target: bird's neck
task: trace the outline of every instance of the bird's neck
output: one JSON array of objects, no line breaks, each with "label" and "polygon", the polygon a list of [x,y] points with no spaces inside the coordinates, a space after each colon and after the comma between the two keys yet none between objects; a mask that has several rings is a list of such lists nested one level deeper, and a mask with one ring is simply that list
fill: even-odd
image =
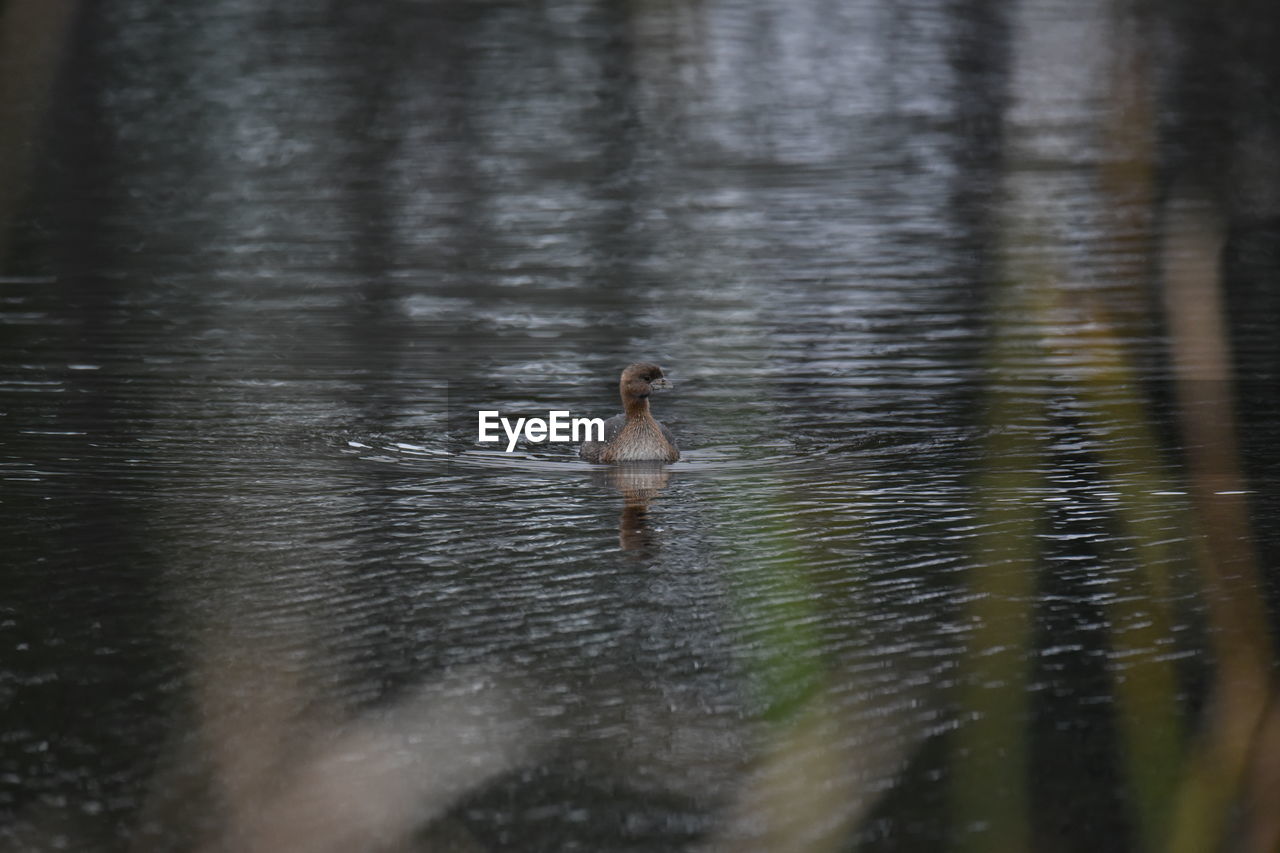
[{"label": "bird's neck", "polygon": [[650,417],[650,413],[649,401],[647,397],[623,396],[624,411],[629,420],[638,419],[642,419]]}]

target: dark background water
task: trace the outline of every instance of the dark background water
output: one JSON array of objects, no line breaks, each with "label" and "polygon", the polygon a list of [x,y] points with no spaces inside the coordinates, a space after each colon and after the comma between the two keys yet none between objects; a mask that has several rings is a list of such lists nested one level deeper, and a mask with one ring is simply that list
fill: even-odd
[{"label": "dark background water", "polygon": [[[1270,634],[1277,590],[1280,159],[1278,15],[1266,4],[922,0],[918,2],[169,2],[10,2],[0,8],[4,69],[0,232],[0,850],[1272,850],[1280,754]],[[510,456],[475,444],[474,412],[614,414],[618,370],[640,359],[662,363],[677,388],[653,402],[686,454],[668,469],[609,472],[576,462],[572,447],[527,445]]]}]

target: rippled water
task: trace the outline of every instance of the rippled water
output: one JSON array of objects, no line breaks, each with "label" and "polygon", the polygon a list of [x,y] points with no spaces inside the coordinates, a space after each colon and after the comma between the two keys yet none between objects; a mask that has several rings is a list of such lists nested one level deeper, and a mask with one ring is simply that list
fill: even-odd
[{"label": "rippled water", "polygon": [[[1270,849],[1264,782],[1277,765],[1268,602],[1275,604],[1277,430],[1274,155],[1269,48],[1236,26],[1208,33],[1189,9],[1146,16],[1109,2],[758,4],[326,4],[118,0],[69,17],[44,125],[32,119],[26,195],[0,184],[12,237],[0,250],[0,542],[7,557],[0,603],[0,850],[1102,850]],[[685,452],[671,467],[609,469],[578,462],[571,446],[522,444],[513,454],[475,443],[475,413],[614,415],[620,367],[639,359],[662,363],[676,387],[652,403]],[[56,44],[60,22],[11,17]]]}]

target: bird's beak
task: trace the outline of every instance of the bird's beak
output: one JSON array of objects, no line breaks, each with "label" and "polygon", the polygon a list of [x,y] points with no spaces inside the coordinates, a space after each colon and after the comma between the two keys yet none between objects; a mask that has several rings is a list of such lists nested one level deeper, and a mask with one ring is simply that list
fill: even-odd
[{"label": "bird's beak", "polygon": [[664,377],[655,380],[651,383],[651,387],[653,390],[664,391],[672,389],[674,387],[672,383]]}]

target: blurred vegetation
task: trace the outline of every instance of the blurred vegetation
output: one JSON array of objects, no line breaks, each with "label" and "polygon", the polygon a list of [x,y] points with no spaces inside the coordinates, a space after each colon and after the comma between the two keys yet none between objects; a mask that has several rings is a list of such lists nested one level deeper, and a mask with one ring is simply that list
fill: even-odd
[{"label": "blurred vegetation", "polygon": [[28,172],[37,160],[35,155],[41,143],[48,100],[62,56],[63,45],[76,8],[75,0],[10,0],[0,4],[0,271],[4,270],[11,229],[28,188]]},{"label": "blurred vegetation", "polygon": [[[1222,228],[1212,204],[1179,190],[1163,194],[1157,189],[1156,128],[1146,35],[1131,21],[1113,21],[1117,61],[1112,68],[1110,123],[1100,129],[1108,155],[1097,176],[1114,245],[1124,247],[1128,289],[1118,305],[1142,305],[1149,281],[1162,298],[1162,326],[1167,327],[1176,417],[1185,456],[1174,466],[1161,457],[1158,418],[1134,390],[1147,388],[1139,355],[1126,347],[1143,320],[1088,291],[1073,289],[1072,246],[1038,225],[1045,216],[1035,197],[1035,163],[1007,162],[1002,217],[996,229],[999,276],[993,299],[987,414],[990,435],[974,484],[983,518],[966,595],[971,634],[959,699],[963,722],[953,741],[952,821],[958,847],[974,851],[1043,850],[1047,840],[1037,839],[1029,793],[1033,777],[1029,663],[1034,657],[1034,608],[1046,561],[1043,541],[1045,473],[1054,467],[1048,412],[1057,394],[1075,399],[1076,424],[1115,500],[1110,514],[1121,536],[1099,560],[1112,568],[1132,564],[1132,572],[1109,571],[1106,611],[1116,723],[1136,849],[1196,853],[1233,848],[1258,853],[1280,849],[1280,824],[1271,816],[1278,793],[1273,648],[1252,543],[1235,433],[1232,359],[1221,276]],[[1190,718],[1185,674],[1176,668],[1172,607],[1182,586],[1198,579],[1196,598],[1206,606],[1205,637],[1213,671],[1204,713]],[[1193,554],[1175,553],[1169,530],[1191,531]],[[1066,388],[1024,379],[1052,375],[1069,382]],[[1024,335],[1027,325],[1045,330],[1038,341]],[[1193,564],[1195,575],[1170,577]]]}]

